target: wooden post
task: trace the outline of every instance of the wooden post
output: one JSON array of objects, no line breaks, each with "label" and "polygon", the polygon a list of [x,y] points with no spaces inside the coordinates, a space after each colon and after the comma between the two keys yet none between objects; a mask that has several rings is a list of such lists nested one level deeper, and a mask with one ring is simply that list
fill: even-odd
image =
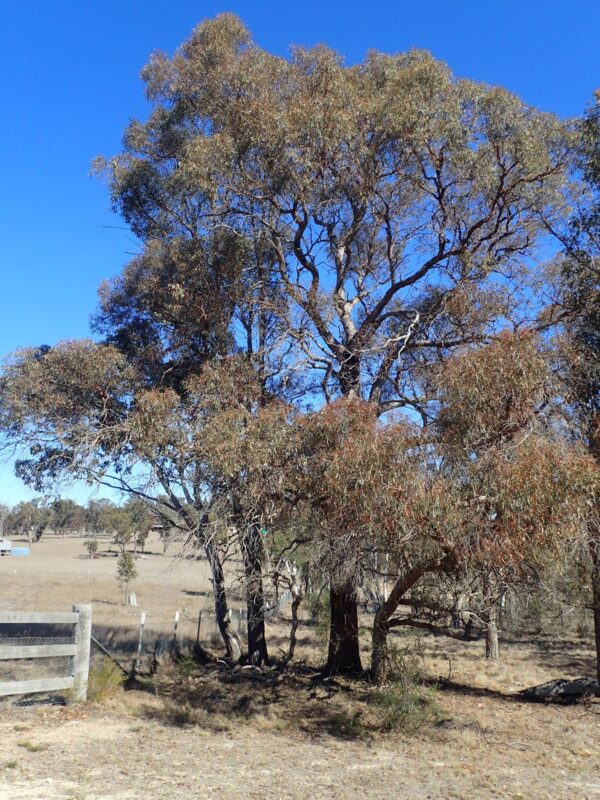
[{"label": "wooden post", "polygon": [[142,612],[140,619],[140,626],[139,635],[138,646],[135,664],[135,672],[137,673],[139,670],[141,658],[143,638],[143,632],[145,621],[146,616],[146,612]]},{"label": "wooden post", "polygon": [[202,618],[202,609],[199,610],[197,628],[196,641],[196,645],[199,645],[200,639],[201,628]]},{"label": "wooden post", "polygon": [[180,614],[178,610],[175,613],[174,623],[173,644],[173,652],[176,652],[177,648],[177,633],[179,618]]},{"label": "wooden post", "polygon": [[383,599],[384,603],[388,600],[388,581],[389,559],[389,553],[385,553],[385,570],[383,580]]},{"label": "wooden post", "polygon": [[90,656],[92,609],[92,605],[73,605],[73,611],[78,614],[78,620],[75,626],[75,638],[76,652],[74,658],[74,680],[72,689],[74,702],[85,702],[87,696]]}]

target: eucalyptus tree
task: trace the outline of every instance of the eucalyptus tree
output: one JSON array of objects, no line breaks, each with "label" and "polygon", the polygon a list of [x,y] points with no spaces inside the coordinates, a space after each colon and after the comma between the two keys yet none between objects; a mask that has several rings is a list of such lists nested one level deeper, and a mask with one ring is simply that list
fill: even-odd
[{"label": "eucalyptus tree", "polygon": [[[84,340],[62,343],[53,348],[19,350],[6,363],[0,383],[0,425],[4,434],[6,447],[15,447],[21,456],[17,462],[18,474],[40,490],[75,478],[110,487],[142,499],[172,527],[177,528],[205,551],[212,574],[217,620],[229,657],[237,659],[241,653],[238,640],[230,624],[220,543],[210,524],[210,502],[203,477],[204,464],[197,459],[194,438],[194,407],[176,389],[155,387],[148,383],[148,376],[113,345]],[[131,522],[128,517],[126,527],[131,533]]]},{"label": "eucalyptus tree", "polygon": [[20,502],[9,511],[4,531],[12,535],[19,533],[27,536],[29,544],[39,541],[46,529],[52,526],[52,511],[44,498],[35,498],[29,501]]},{"label": "eucalyptus tree", "polygon": [[[569,226],[554,230],[564,247],[564,253],[553,276],[555,290],[553,313],[561,319],[563,336],[559,338],[559,351],[558,368],[563,379],[566,404],[577,431],[595,460],[600,472],[600,93],[596,93],[596,101],[587,111],[581,123],[581,144],[578,152],[579,160],[587,191],[582,197],[577,213],[571,218]],[[588,543],[591,562],[591,605],[593,610],[598,677],[600,681],[600,510],[597,498],[594,511],[590,518]]]},{"label": "eucalyptus tree", "polygon": [[[230,231],[250,242],[260,235],[265,254],[263,279],[277,288],[277,325],[287,335],[270,351],[285,362],[287,379],[302,373],[305,393],[298,402],[328,402],[341,395],[358,397],[376,404],[380,413],[409,406],[426,415],[428,406],[413,365],[442,356],[463,343],[486,339],[500,316],[512,312],[525,259],[535,256],[541,230],[563,213],[571,144],[570,133],[556,117],[534,110],[503,89],[454,77],[448,67],[427,53],[415,51],[393,56],[372,52],[358,65],[345,66],[339,55],[326,47],[296,48],[288,59],[273,55],[257,46],[242,23],[230,14],[201,23],[172,58],[156,53],[142,73],[153,108],[147,121],[133,120],[125,132],[123,153],[97,164],[108,172],[114,207],[146,243],[180,241],[186,248],[216,229]],[[332,639],[339,643],[339,654],[331,654],[329,667],[356,669],[360,665],[353,577],[332,588]]]},{"label": "eucalyptus tree", "polygon": [[[388,631],[398,625],[413,624],[410,618],[394,616],[407,594],[427,578],[440,573],[459,580],[467,576],[478,584],[488,657],[497,657],[498,647],[496,609],[498,598],[509,587],[539,580],[550,566],[581,542],[590,518],[590,506],[600,489],[600,476],[586,450],[569,440],[555,420],[557,394],[548,359],[535,332],[504,334],[488,345],[453,354],[438,370],[435,380],[440,409],[434,425],[420,436],[403,442],[393,464],[387,467],[371,494],[370,508],[382,509],[390,516],[385,546],[399,575],[376,615],[373,627],[372,676],[380,683],[385,677]],[[382,487],[385,497],[377,499]]]}]

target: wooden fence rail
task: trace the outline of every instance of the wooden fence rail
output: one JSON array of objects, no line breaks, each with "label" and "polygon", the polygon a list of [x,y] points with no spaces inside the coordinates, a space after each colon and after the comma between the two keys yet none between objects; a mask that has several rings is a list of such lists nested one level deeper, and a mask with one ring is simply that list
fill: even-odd
[{"label": "wooden fence rail", "polygon": [[58,691],[67,689],[71,690],[71,696],[74,702],[84,702],[87,696],[90,655],[92,605],[75,605],[72,612],[24,612],[6,611],[0,612],[0,624],[19,624],[73,625],[73,644],[56,643],[32,644],[15,645],[12,637],[10,645],[3,645],[0,638],[0,661],[66,657],[70,658],[70,675],[63,677],[37,678],[33,680],[22,680],[0,681],[0,696],[17,695]]}]

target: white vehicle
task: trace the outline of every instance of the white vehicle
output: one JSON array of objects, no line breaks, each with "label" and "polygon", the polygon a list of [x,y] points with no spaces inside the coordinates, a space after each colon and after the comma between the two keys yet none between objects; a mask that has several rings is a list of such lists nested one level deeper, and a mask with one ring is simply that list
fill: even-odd
[{"label": "white vehicle", "polygon": [[12,541],[5,539],[0,539],[0,556],[10,556],[12,553]]}]

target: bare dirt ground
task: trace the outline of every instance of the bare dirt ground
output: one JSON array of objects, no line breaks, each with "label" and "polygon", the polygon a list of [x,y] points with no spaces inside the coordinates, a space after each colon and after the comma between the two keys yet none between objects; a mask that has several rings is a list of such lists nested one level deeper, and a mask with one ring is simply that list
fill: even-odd
[{"label": "bare dirt ground", "polygon": [[446,693],[442,702],[449,721],[406,738],[396,733],[363,741],[272,727],[268,716],[248,722],[238,721],[221,729],[172,719],[161,700],[130,692],[107,708],[13,711],[0,720],[0,800],[133,800],[141,797],[199,799],[285,798],[291,800],[377,798],[392,797],[419,800],[423,798],[546,798],[570,800],[600,797],[600,766],[598,752],[600,716],[589,709],[529,706],[498,700]]},{"label": "bare dirt ground", "polygon": [[[595,703],[565,707],[526,704],[505,695],[551,678],[593,675],[592,641],[590,637],[524,638],[502,642],[502,659],[494,664],[484,660],[482,642],[463,643],[412,634],[397,636],[399,646],[415,655],[430,678],[450,677],[455,686],[437,691],[438,719],[413,734],[375,732],[355,723],[365,709],[362,686],[341,683],[328,688],[305,679],[292,687],[293,677],[255,691],[248,685],[206,684],[202,675],[191,674],[175,680],[176,692],[160,682],[155,692],[119,690],[103,704],[74,707],[0,708],[0,800],[96,800],[249,798],[362,800],[388,797],[414,799],[554,798],[567,800],[600,798],[600,705]],[[189,611],[190,628],[200,606],[209,604],[206,569],[201,562],[163,557],[156,542],[149,543],[153,555],[137,563],[141,574],[135,586],[140,610],[122,606],[114,578],[115,560],[110,556],[86,560],[81,539],[50,540],[38,542],[29,558],[0,558],[0,603],[3,608],[62,610],[77,602],[93,602],[95,624],[105,630],[135,628],[141,609],[167,626],[176,609]],[[301,628],[297,657],[316,664],[320,650],[313,627]]]}]

